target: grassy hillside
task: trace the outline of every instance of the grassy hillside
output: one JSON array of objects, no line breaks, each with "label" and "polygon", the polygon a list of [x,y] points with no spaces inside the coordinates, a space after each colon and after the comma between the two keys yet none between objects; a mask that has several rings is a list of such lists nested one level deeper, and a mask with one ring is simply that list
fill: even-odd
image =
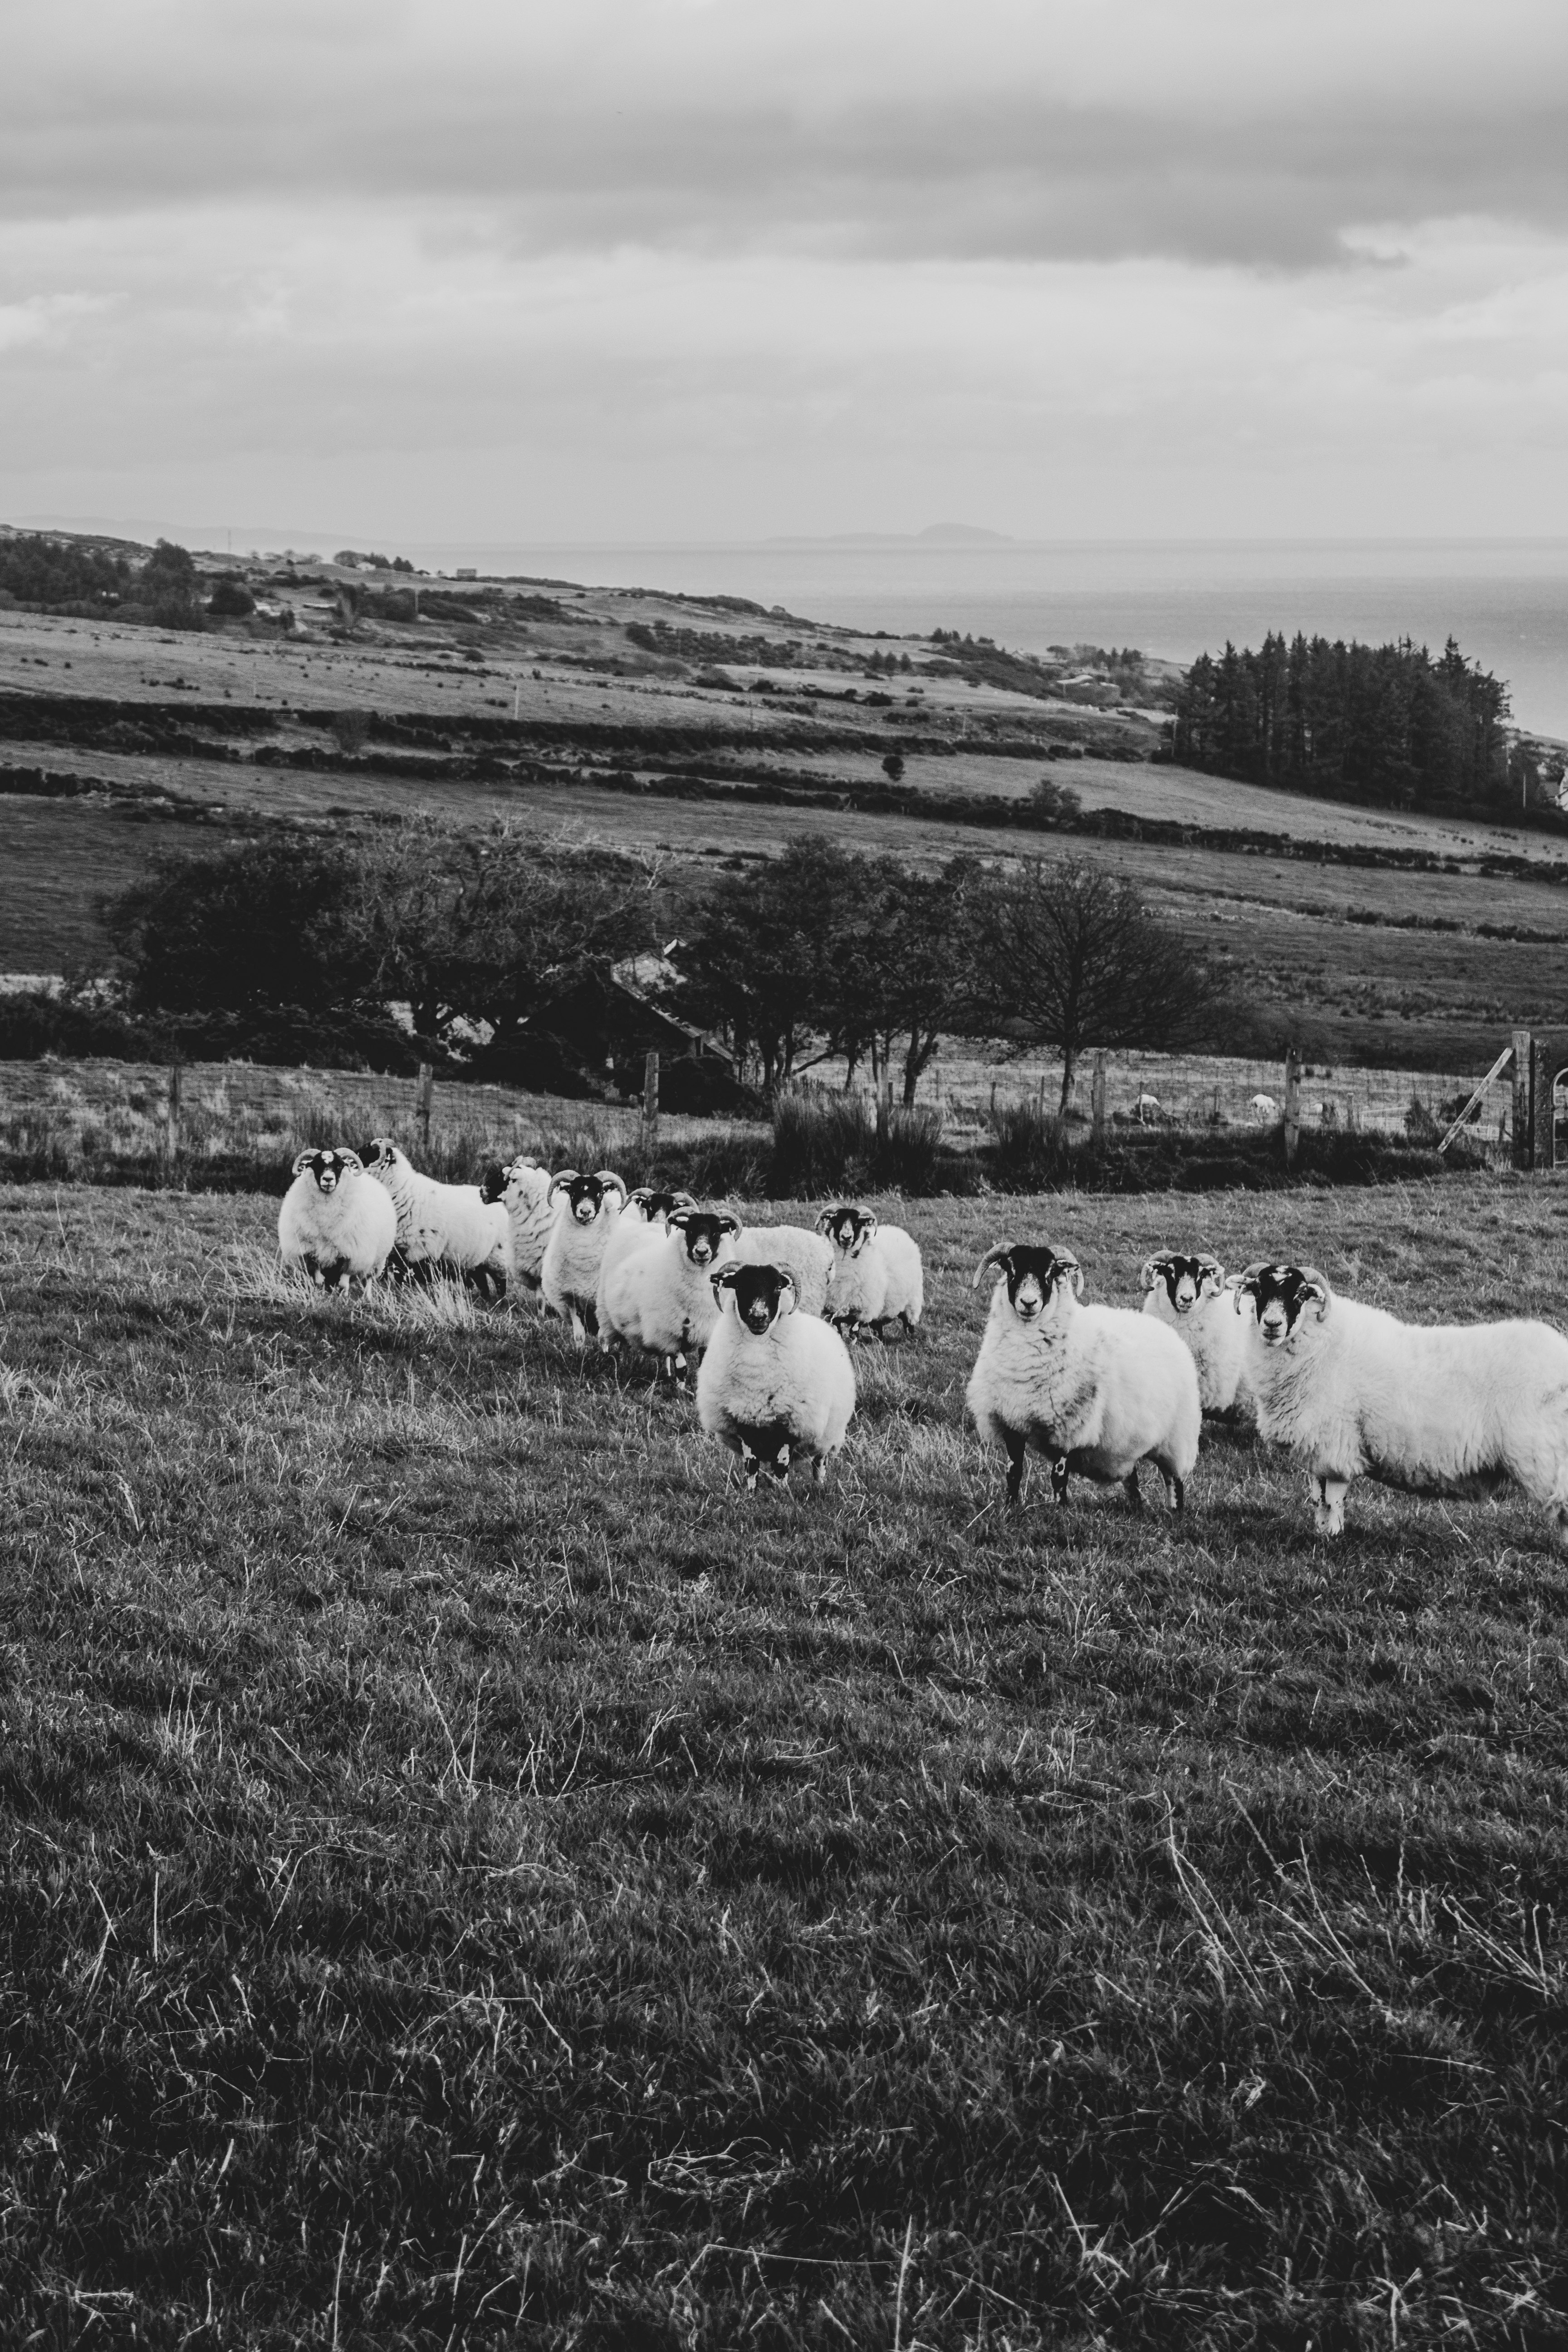
[{"label": "grassy hillside", "polygon": [[[928,1324],[913,1344],[860,1355],[861,1413],[826,1498],[738,1496],[684,1402],[567,1348],[557,1328],[437,1297],[343,1306],[285,1289],[268,1269],[273,1202],[66,1192],[0,1202],[8,1494],[4,1664],[7,2060],[0,2292],[17,2341],[179,2344],[1040,2347],[1554,2343],[1568,2324],[1555,2150],[1563,2103],[1567,1572],[1517,1498],[1434,1504],[1358,1487],[1337,1549],[1312,1538],[1298,1476],[1241,1437],[1210,1437],[1183,1522],[1087,1492],[1008,1516],[961,1410],[983,1309],[968,1275],[997,1232],[994,1203],[910,1205],[930,1272]],[[1098,1293],[1127,1297],[1145,1250],[1190,1236],[1231,1257],[1295,1248],[1344,1284],[1421,1315],[1552,1309],[1568,1278],[1562,1227],[1539,1188],[1471,1179],[1401,1195],[1184,1202],[1008,1202],[1009,1227],[1070,1242]]]}]

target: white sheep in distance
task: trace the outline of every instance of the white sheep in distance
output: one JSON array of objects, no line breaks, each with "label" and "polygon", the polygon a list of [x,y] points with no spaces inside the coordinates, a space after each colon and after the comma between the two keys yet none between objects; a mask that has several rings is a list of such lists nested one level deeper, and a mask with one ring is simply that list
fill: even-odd
[{"label": "white sheep in distance", "polygon": [[478,1185],[454,1185],[420,1174],[390,1138],[374,1139],[365,1160],[366,1171],[387,1191],[397,1214],[397,1238],[395,1256],[405,1271],[451,1272],[468,1277],[486,1296],[504,1293],[508,1272],[509,1228],[506,1212],[499,1203],[486,1202]]},{"label": "white sheep in distance", "polygon": [[567,1168],[551,1178],[548,1198],[554,1205],[554,1217],[541,1265],[541,1286],[546,1310],[570,1321],[574,1341],[581,1347],[588,1334],[598,1329],[596,1305],[601,1259],[627,1196],[622,1178],[607,1169],[589,1175]]},{"label": "white sheep in distance", "polygon": [[1142,1311],[1173,1328],[1190,1350],[1197,1370],[1201,1405],[1205,1413],[1226,1415],[1251,1404],[1245,1370],[1246,1333],[1234,1313],[1222,1264],[1211,1255],[1166,1252],[1152,1255],[1142,1265],[1141,1278],[1145,1294]]},{"label": "white sheep in distance", "polygon": [[520,1155],[503,1165],[496,1162],[488,1168],[479,1186],[481,1197],[489,1204],[500,1203],[506,1211],[508,1221],[508,1271],[527,1290],[537,1292],[541,1286],[541,1266],[555,1213],[549,1172],[528,1155]]},{"label": "white sheep in distance", "polygon": [[335,1289],[357,1275],[365,1284],[381,1275],[396,1242],[397,1214],[388,1193],[365,1171],[358,1154],[350,1150],[309,1147],[299,1154],[292,1167],[292,1181],[280,1204],[278,1223],[280,1256],[284,1265],[302,1267],[321,1288]]},{"label": "white sheep in distance", "polygon": [[668,1213],[664,1234],[649,1234],[642,1246],[621,1258],[605,1289],[605,1328],[609,1335],[660,1358],[663,1370],[671,1377],[686,1370],[686,1350],[704,1345],[718,1318],[718,1306],[711,1286],[711,1276],[741,1233],[740,1220],[729,1212],[679,1208]]},{"label": "white sheep in distance", "polygon": [[1156,1124],[1165,1116],[1163,1108],[1158,1097],[1148,1092],[1142,1092],[1135,1100],[1132,1115],[1141,1125]]},{"label": "white sheep in distance", "polygon": [[817,1220],[817,1233],[826,1236],[833,1254],[832,1301],[829,1320],[854,1335],[863,1324],[885,1339],[887,1324],[898,1320],[911,1334],[923,1311],[923,1268],[919,1246],[902,1227],[882,1224],[874,1212],[848,1202],[826,1208]]},{"label": "white sheep in distance", "polygon": [[699,1369],[695,1396],[700,1424],[739,1455],[748,1492],[754,1492],[760,1467],[783,1485],[796,1456],[811,1460],[813,1487],[824,1485],[828,1457],[840,1449],[856,1406],[856,1380],[847,1350],[838,1334],[817,1317],[797,1311],[795,1280],[786,1270],[772,1265],[729,1262],[710,1278],[720,1312]]},{"label": "white sheep in distance", "polygon": [[1132,1503],[1139,1503],[1137,1466],[1152,1459],[1162,1473],[1170,1507],[1180,1512],[1200,1443],[1201,1408],[1194,1358],[1172,1329],[1135,1310],[1078,1302],[1083,1278],[1075,1256],[1045,1245],[1000,1245],[986,1253],[973,1279],[976,1289],[990,1268],[999,1269],[983,1340],[965,1396],[982,1436],[1008,1454],[1008,1501],[1020,1499],[1026,1450],[1047,1457],[1056,1500],[1065,1501],[1069,1470],[1080,1470],[1100,1482],[1121,1481]]},{"label": "white sheep in distance", "polygon": [[1279,1108],[1275,1098],[1264,1092],[1258,1092],[1250,1098],[1249,1107],[1260,1120],[1278,1118],[1279,1114]]},{"label": "white sheep in distance", "polygon": [[609,1234],[601,1257],[595,1300],[595,1315],[601,1349],[608,1351],[617,1335],[609,1314],[607,1287],[622,1262],[654,1239],[663,1236],[668,1213],[679,1208],[697,1208],[698,1202],[688,1192],[639,1186],[632,1190]]},{"label": "white sheep in distance", "polygon": [[1468,1325],[1412,1326],[1378,1307],[1338,1296],[1314,1267],[1257,1262],[1231,1279],[1235,1307],[1248,1338],[1247,1375],[1256,1399],[1259,1433],[1305,1457],[1318,1532],[1330,1537],[1342,1532],[1345,1491],[1358,1474],[1406,1488],[1451,1489],[1490,1479],[1510,1478],[1543,1509],[1555,1544],[1568,1550],[1568,1338],[1542,1321],[1518,1319]]},{"label": "white sheep in distance", "polygon": [[835,1252],[819,1232],[790,1224],[747,1225],[734,1241],[729,1254],[742,1264],[773,1265],[788,1273],[795,1283],[797,1310],[816,1317],[824,1317],[835,1271]]}]

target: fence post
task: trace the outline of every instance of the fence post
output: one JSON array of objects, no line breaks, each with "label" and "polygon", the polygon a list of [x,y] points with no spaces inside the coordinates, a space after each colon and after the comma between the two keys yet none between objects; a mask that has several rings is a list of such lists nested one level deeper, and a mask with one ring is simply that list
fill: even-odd
[{"label": "fence post", "polygon": [[1517,1171],[1527,1171],[1533,1166],[1534,1130],[1532,1090],[1534,1069],[1533,1034],[1526,1029],[1512,1032],[1513,1065],[1512,1130],[1512,1165]]},{"label": "fence post", "polygon": [[651,1152],[658,1148],[659,1105],[659,1056],[657,1050],[650,1050],[646,1054],[642,1108],[643,1144],[645,1150]]},{"label": "fence post", "polygon": [[1105,1138],[1107,1089],[1107,1058],[1104,1050],[1096,1053],[1093,1066],[1091,1090],[1091,1135],[1095,1146],[1102,1145]]},{"label": "fence post", "polygon": [[420,1132],[423,1156],[428,1160],[429,1153],[433,1103],[434,1074],[432,1066],[422,1062],[418,1066],[416,1118]]},{"label": "fence post", "polygon": [[172,1168],[179,1154],[182,1100],[181,1065],[176,1056],[169,1064],[165,1119],[165,1156]]},{"label": "fence post", "polygon": [[1559,1057],[1548,1045],[1537,1039],[1534,1044],[1534,1063],[1532,1080],[1533,1167],[1537,1172],[1551,1172],[1555,1162],[1554,1108],[1554,1078]]},{"label": "fence post", "polygon": [[1285,1097],[1283,1131],[1285,1165],[1288,1171],[1293,1166],[1299,1141],[1300,1125],[1300,1065],[1295,1049],[1292,1045],[1288,1048],[1285,1068]]}]

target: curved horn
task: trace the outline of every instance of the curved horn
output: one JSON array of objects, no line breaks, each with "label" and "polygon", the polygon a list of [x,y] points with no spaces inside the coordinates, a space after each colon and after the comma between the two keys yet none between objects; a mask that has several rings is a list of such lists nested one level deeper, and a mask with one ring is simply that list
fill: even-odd
[{"label": "curved horn", "polygon": [[575,1169],[569,1168],[559,1171],[552,1176],[546,1197],[547,1202],[553,1199],[558,1190],[567,1187],[576,1181],[579,1173]]},{"label": "curved horn", "polygon": [[721,1294],[724,1288],[733,1289],[735,1277],[740,1270],[740,1262],[736,1260],[727,1260],[721,1265],[710,1270],[709,1279],[717,1304],[721,1310],[723,1303]]},{"label": "curved horn", "polygon": [[1013,1244],[1006,1244],[998,1245],[990,1250],[981,1261],[972,1280],[972,1289],[977,1289],[988,1269],[994,1265],[1006,1265],[1010,1260]]},{"label": "curved horn", "polygon": [[1081,1297],[1084,1285],[1084,1276],[1076,1256],[1069,1252],[1057,1250],[1053,1252],[1058,1270],[1066,1270],[1075,1295]]},{"label": "curved horn", "polygon": [[862,1210],[861,1214],[866,1228],[864,1239],[868,1241],[874,1239],[879,1228],[879,1219],[876,1212],[869,1210]]},{"label": "curved horn", "polygon": [[1254,1261],[1239,1275],[1230,1276],[1226,1286],[1232,1289],[1235,1310],[1238,1316],[1242,1311],[1242,1300],[1245,1296],[1256,1296],[1258,1277],[1266,1270],[1268,1261]]},{"label": "curved horn", "polygon": [[304,1173],[315,1156],[316,1147],[309,1147],[300,1152],[293,1164],[291,1173],[296,1178]]},{"label": "curved horn", "polygon": [[1145,1292],[1152,1290],[1170,1262],[1170,1253],[1163,1253],[1151,1255],[1142,1262],[1140,1277],[1142,1286]]},{"label": "curved horn", "polygon": [[[784,1268],[779,1268],[783,1280],[783,1286],[778,1312],[795,1312],[798,1307],[799,1292],[795,1276]],[[787,1311],[784,1305],[784,1292],[787,1292],[789,1302]]]},{"label": "curved horn", "polygon": [[618,1192],[624,1206],[627,1196],[626,1185],[620,1176],[613,1171],[602,1170],[595,1173],[595,1181],[599,1184],[602,1193],[613,1188]]},{"label": "curved horn", "polygon": [[823,1210],[816,1221],[815,1230],[820,1234],[827,1235],[836,1220],[837,1213],[836,1208],[830,1207]]},{"label": "curved horn", "polygon": [[698,1204],[695,1197],[687,1191],[679,1189],[672,1194],[676,1209],[695,1209]]},{"label": "curved horn", "polygon": [[670,1212],[666,1221],[668,1229],[684,1232],[696,1210],[681,1208]]},{"label": "curved horn", "polygon": [[1304,1266],[1300,1269],[1306,1295],[1318,1299],[1317,1319],[1320,1323],[1324,1320],[1329,1311],[1332,1295],[1326,1278],[1315,1267]]},{"label": "curved horn", "polygon": [[350,1167],[363,1173],[363,1164],[359,1154],[351,1148],[338,1147],[339,1158],[345,1167]]},{"label": "curved horn", "polygon": [[728,1211],[718,1213],[717,1222],[721,1234],[727,1232],[738,1234],[742,1231],[742,1222]]}]

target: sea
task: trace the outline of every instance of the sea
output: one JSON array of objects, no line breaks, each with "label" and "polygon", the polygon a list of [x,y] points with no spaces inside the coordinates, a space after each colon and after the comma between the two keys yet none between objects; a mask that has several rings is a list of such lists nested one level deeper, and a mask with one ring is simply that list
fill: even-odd
[{"label": "sea", "polygon": [[985,635],[1010,648],[1043,653],[1052,644],[1130,647],[1184,662],[1232,643],[1256,646],[1268,630],[1384,642],[1406,636],[1438,652],[1451,634],[1466,655],[1509,683],[1515,722],[1530,731],[1568,740],[1568,538],[1517,540],[952,542],[926,539],[650,544],[453,542],[405,549],[422,565],[619,586],[739,596],[805,618],[900,635],[941,627]]}]

